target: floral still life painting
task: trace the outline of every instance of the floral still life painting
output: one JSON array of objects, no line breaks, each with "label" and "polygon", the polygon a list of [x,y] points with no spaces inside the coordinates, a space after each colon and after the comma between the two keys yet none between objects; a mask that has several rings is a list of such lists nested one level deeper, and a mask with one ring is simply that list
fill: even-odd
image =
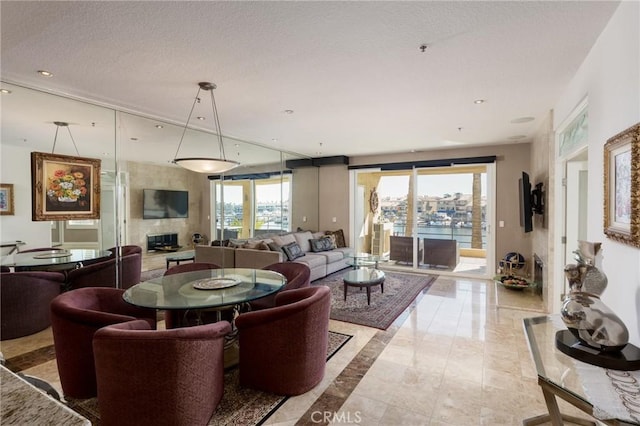
[{"label": "floral still life painting", "polygon": [[33,152],[31,156],[32,162],[33,208],[32,220],[37,221],[79,219],[98,219],[100,208],[100,160],[87,158]]}]

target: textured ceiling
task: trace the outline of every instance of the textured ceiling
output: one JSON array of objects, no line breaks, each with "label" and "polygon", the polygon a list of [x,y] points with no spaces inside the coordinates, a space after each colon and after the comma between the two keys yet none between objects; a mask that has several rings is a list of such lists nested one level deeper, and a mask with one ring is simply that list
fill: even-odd
[{"label": "textured ceiling", "polygon": [[[530,141],[544,116],[549,112],[617,7],[619,2],[249,2],[4,2],[0,2],[2,46],[0,63],[3,81],[84,98],[183,125],[200,81],[217,83],[216,97],[224,135],[311,156],[371,154]],[[166,161],[177,144],[174,135],[164,137],[159,134],[140,138],[137,154],[152,160]],[[70,120],[61,109],[57,120],[74,122],[73,127],[90,126],[81,116]],[[39,137],[51,141],[51,119],[34,115],[28,119],[37,125],[48,120],[48,133]],[[26,139],[23,135],[3,133],[3,144]],[[35,71],[45,69],[55,74],[50,78],[39,77]],[[522,116],[536,119],[525,123],[511,123]],[[145,134],[143,129],[129,128],[129,135]],[[473,104],[475,99],[487,100],[482,105]],[[424,54],[419,47],[428,44]]]}]

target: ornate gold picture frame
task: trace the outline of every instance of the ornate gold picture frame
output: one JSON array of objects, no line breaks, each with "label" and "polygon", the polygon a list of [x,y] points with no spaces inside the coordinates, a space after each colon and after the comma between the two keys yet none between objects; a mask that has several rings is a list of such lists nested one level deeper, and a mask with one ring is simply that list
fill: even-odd
[{"label": "ornate gold picture frame", "polygon": [[15,215],[14,204],[14,195],[13,184],[0,183],[0,215]]},{"label": "ornate gold picture frame", "polygon": [[640,122],[609,139],[604,146],[604,233],[613,240],[640,248]]},{"label": "ornate gold picture frame", "polygon": [[96,159],[36,152],[31,152],[32,187],[32,221],[39,221],[82,219],[100,219],[100,175],[101,161]]}]

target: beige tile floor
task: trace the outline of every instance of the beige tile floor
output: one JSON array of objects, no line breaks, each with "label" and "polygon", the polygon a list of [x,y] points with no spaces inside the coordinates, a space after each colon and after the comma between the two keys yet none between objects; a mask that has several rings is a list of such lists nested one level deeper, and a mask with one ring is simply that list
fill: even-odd
[{"label": "beige tile floor", "polygon": [[[529,311],[529,298],[523,298],[521,309],[496,307],[496,292],[492,281],[461,279],[441,276],[402,318],[388,332],[331,320],[331,330],[355,336],[328,362],[325,379],[314,389],[306,394],[289,399],[265,424],[272,425],[319,424],[323,418],[333,424],[396,425],[520,425],[523,419],[545,413],[546,409],[523,332],[522,319],[540,314]],[[343,392],[344,373],[364,346],[383,335],[389,340],[373,361],[364,366],[366,373],[357,377],[353,391]],[[28,337],[1,342],[0,349],[6,359],[52,343],[49,329]],[[54,360],[23,371],[49,381],[60,391]],[[588,418],[578,410],[561,401],[560,409],[567,414]],[[320,404],[321,408],[314,410],[320,400],[329,402]]]}]

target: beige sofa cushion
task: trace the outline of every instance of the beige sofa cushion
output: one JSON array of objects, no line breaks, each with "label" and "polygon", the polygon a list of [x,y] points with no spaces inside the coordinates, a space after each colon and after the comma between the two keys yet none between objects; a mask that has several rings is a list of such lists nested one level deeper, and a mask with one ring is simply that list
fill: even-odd
[{"label": "beige sofa cushion", "polygon": [[272,238],[273,242],[280,246],[284,246],[291,243],[296,242],[296,240],[293,234],[284,234],[286,235],[274,236]]},{"label": "beige sofa cushion", "polygon": [[297,232],[292,235],[294,236],[296,241],[304,253],[305,252],[310,252],[311,248],[309,240],[313,238],[313,234],[309,231],[305,231],[301,232]]}]

